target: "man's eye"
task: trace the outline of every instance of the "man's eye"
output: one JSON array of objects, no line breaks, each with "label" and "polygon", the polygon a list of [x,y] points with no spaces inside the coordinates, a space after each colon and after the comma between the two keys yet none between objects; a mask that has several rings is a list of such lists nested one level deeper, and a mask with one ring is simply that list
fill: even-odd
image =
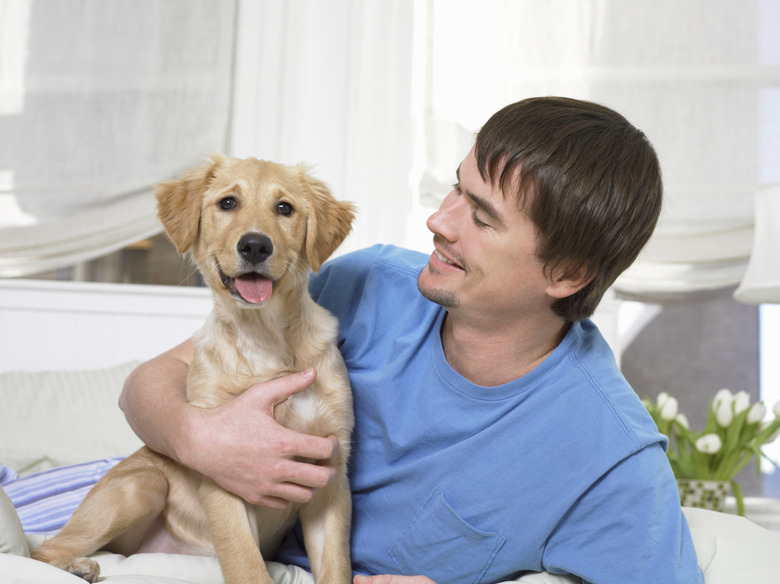
[{"label": "man's eye", "polygon": [[291,204],[286,202],[280,202],[277,206],[277,213],[284,216],[288,216],[292,214],[294,210]]},{"label": "man's eye", "polygon": [[226,211],[236,208],[237,204],[237,200],[232,196],[228,196],[220,200],[218,204],[219,208]]},{"label": "man's eye", "polygon": [[480,228],[488,227],[489,225],[478,218],[476,209],[472,213],[472,219],[475,225]]}]

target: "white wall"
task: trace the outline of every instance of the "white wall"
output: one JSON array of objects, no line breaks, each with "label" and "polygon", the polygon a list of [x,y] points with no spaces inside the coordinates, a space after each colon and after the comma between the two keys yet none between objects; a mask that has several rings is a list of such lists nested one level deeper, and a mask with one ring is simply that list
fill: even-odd
[{"label": "white wall", "polygon": [[0,280],[0,372],[16,370],[72,370],[102,368],[129,361],[146,360],[189,338],[203,323],[213,304],[210,290],[205,288],[20,280]]}]

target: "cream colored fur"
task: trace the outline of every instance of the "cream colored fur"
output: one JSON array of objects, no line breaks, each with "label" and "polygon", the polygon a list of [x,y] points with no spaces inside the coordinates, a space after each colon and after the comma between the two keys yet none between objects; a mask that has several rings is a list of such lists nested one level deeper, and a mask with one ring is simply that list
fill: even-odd
[{"label": "cream colored fur", "polygon": [[[301,167],[290,167],[254,159],[240,160],[217,156],[204,166],[193,169],[177,180],[161,184],[157,192],[159,218],[180,253],[189,252],[214,294],[215,307],[195,339],[196,351],[191,363],[187,391],[190,402],[209,409],[225,403],[255,383],[312,366],[318,371],[314,385],[275,408],[276,421],[294,430],[322,436],[335,435],[341,444],[333,462],[339,474],[306,505],[293,505],[282,511],[253,506],[216,485],[212,480],[144,447],[113,468],[93,489],[61,532],[34,552],[33,557],[95,581],[100,567],[86,556],[102,548],[124,553],[138,548],[141,540],[163,527],[190,553],[217,554],[227,584],[271,583],[262,556],[272,552],[298,515],[316,582],[345,584],[352,580],[349,547],[351,504],[346,469],[353,418],[351,395],[344,363],[335,344],[337,320],[312,300],[308,292],[309,268],[317,270],[349,233],[354,216],[353,205],[335,200],[325,185]],[[232,279],[247,273],[258,273],[274,283],[271,297],[261,302],[243,300]],[[265,258],[253,265],[240,250],[240,242],[247,233],[268,238],[274,250]]]}]

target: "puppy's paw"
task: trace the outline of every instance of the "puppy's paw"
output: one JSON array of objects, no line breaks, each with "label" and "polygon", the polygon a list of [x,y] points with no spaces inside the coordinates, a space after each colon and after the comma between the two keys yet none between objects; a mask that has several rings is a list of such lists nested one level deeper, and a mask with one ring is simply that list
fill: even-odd
[{"label": "puppy's paw", "polygon": [[95,583],[99,577],[100,571],[99,563],[87,557],[82,557],[69,560],[52,561],[51,564],[81,578],[90,583]]}]

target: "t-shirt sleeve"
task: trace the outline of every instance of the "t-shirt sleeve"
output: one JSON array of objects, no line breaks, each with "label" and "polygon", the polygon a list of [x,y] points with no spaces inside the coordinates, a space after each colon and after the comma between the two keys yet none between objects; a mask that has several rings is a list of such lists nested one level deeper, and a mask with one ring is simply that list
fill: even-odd
[{"label": "t-shirt sleeve", "polygon": [[[631,582],[636,584],[664,582],[673,583],[703,583],[704,579],[698,565],[691,535],[681,507],[676,485],[661,445],[657,443],[648,446],[621,461],[600,479],[580,498],[553,533],[546,544],[543,560],[545,570],[555,573],[570,573],[582,577],[583,581],[603,584]],[[638,477],[645,477],[645,483],[638,483]]]},{"label": "t-shirt sleeve", "polygon": [[310,275],[310,292],[314,300],[333,314],[339,321],[339,343],[343,342],[354,320],[366,282],[376,258],[381,252],[382,246],[375,246],[341,256],[325,263],[318,273]]}]

